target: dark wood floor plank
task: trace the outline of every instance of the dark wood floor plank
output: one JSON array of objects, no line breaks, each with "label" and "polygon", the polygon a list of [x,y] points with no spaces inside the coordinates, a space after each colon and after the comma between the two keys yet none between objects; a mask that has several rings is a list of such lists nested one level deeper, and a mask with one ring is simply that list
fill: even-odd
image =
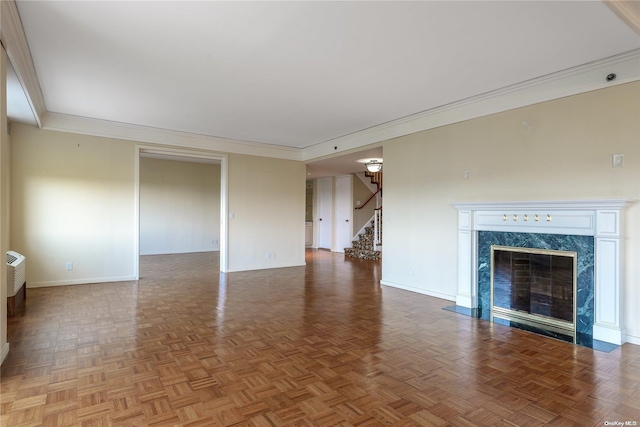
[{"label": "dark wood floor plank", "polygon": [[140,281],[33,289],[24,307],[9,320],[8,331],[11,350],[1,369],[0,424],[4,426],[96,426],[115,425],[150,426],[525,426],[601,426],[606,421],[640,421],[640,346],[626,345],[607,354],[443,310],[450,302],[379,285],[381,262],[352,259],[325,251],[307,250],[307,267],[220,274],[216,253],[141,257]]}]

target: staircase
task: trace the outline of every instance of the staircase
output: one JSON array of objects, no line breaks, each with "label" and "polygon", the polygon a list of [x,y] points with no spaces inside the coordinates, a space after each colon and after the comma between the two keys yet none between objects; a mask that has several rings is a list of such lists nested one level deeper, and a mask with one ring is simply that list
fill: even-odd
[{"label": "staircase", "polygon": [[358,234],[358,240],[352,241],[352,248],[345,248],[345,256],[362,259],[371,260],[379,260],[382,252],[374,249],[374,221],[371,221],[370,226],[365,227],[365,233]]},{"label": "staircase", "polygon": [[[381,256],[380,248],[382,243],[382,206],[378,206],[374,211],[374,215],[369,226],[364,227],[364,233],[358,234],[358,240],[353,240],[351,248],[344,248],[345,256],[368,260],[379,260]],[[382,172],[370,172],[366,171],[364,175],[370,179],[372,184],[376,184],[377,190],[362,206],[356,207],[356,209],[361,209],[374,198],[379,192],[382,196]]]},{"label": "staircase", "polygon": [[377,189],[380,190],[382,186],[382,172],[373,172],[365,171],[363,176],[370,178],[370,180],[372,184],[376,184]]}]

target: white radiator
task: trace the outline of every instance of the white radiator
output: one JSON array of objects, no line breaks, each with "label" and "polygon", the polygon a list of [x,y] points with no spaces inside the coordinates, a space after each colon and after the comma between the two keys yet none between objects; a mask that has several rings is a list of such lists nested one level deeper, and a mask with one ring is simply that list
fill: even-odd
[{"label": "white radiator", "polygon": [[25,282],[26,281],[25,270],[25,256],[13,251],[7,251],[7,297],[14,297],[18,291]]}]

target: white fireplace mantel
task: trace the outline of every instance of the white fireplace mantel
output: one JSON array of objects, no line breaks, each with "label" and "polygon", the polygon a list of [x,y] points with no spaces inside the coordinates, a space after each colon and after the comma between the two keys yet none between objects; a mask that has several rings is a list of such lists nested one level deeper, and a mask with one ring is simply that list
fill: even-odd
[{"label": "white fireplace mantel", "polygon": [[600,200],[548,201],[458,203],[453,205],[458,211],[458,289],[456,299],[456,305],[473,309],[478,307],[478,258],[477,235],[478,231],[512,232],[594,236],[595,252],[594,278],[595,296],[595,317],[593,329],[594,339],[619,345],[625,342],[625,333],[621,300],[621,291],[623,280],[622,256],[623,252],[623,221],[622,210],[632,202],[626,199],[608,199]]}]

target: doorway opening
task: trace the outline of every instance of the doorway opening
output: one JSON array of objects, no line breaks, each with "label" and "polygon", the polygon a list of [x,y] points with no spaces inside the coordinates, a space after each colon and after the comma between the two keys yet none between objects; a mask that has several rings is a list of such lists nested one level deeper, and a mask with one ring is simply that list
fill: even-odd
[{"label": "doorway opening", "polygon": [[[147,254],[202,252],[219,250],[219,264],[220,272],[227,272],[228,268],[228,212],[228,182],[227,175],[228,161],[226,155],[199,151],[137,146],[136,151],[135,178],[136,188],[135,205],[136,225],[135,266],[135,277],[139,280],[140,268],[140,256]],[[176,200],[166,200],[167,195],[154,194],[153,185],[161,185],[168,177],[163,178],[158,170],[163,161],[176,162],[163,165],[173,165],[171,173],[179,173],[184,170],[185,163],[191,164],[193,171],[199,169],[210,175],[212,182],[208,187],[219,186],[219,199],[215,201],[219,215],[212,214],[211,223],[201,229],[201,235],[195,235],[193,228],[180,230],[180,227],[169,227],[172,217],[181,213],[177,212],[165,212],[159,220],[162,224],[150,224],[146,222],[153,217],[153,210],[163,210],[169,204],[174,203],[174,211],[184,210],[183,215],[191,216],[185,222],[187,227],[190,221],[205,221],[201,213],[188,213],[189,206],[177,206],[181,203],[194,206],[203,202],[197,193],[198,189],[193,188],[194,194],[179,194],[180,189],[173,189],[174,193],[170,196]],[[196,164],[207,165],[215,165],[219,167],[219,175],[214,171],[208,171],[204,168],[198,168]],[[145,182],[141,181],[141,162],[146,174],[156,169],[152,177],[147,176]],[[159,230],[165,230],[165,239],[152,235]],[[141,191],[145,197],[145,208],[141,211]],[[203,192],[206,185],[198,190]]]}]

